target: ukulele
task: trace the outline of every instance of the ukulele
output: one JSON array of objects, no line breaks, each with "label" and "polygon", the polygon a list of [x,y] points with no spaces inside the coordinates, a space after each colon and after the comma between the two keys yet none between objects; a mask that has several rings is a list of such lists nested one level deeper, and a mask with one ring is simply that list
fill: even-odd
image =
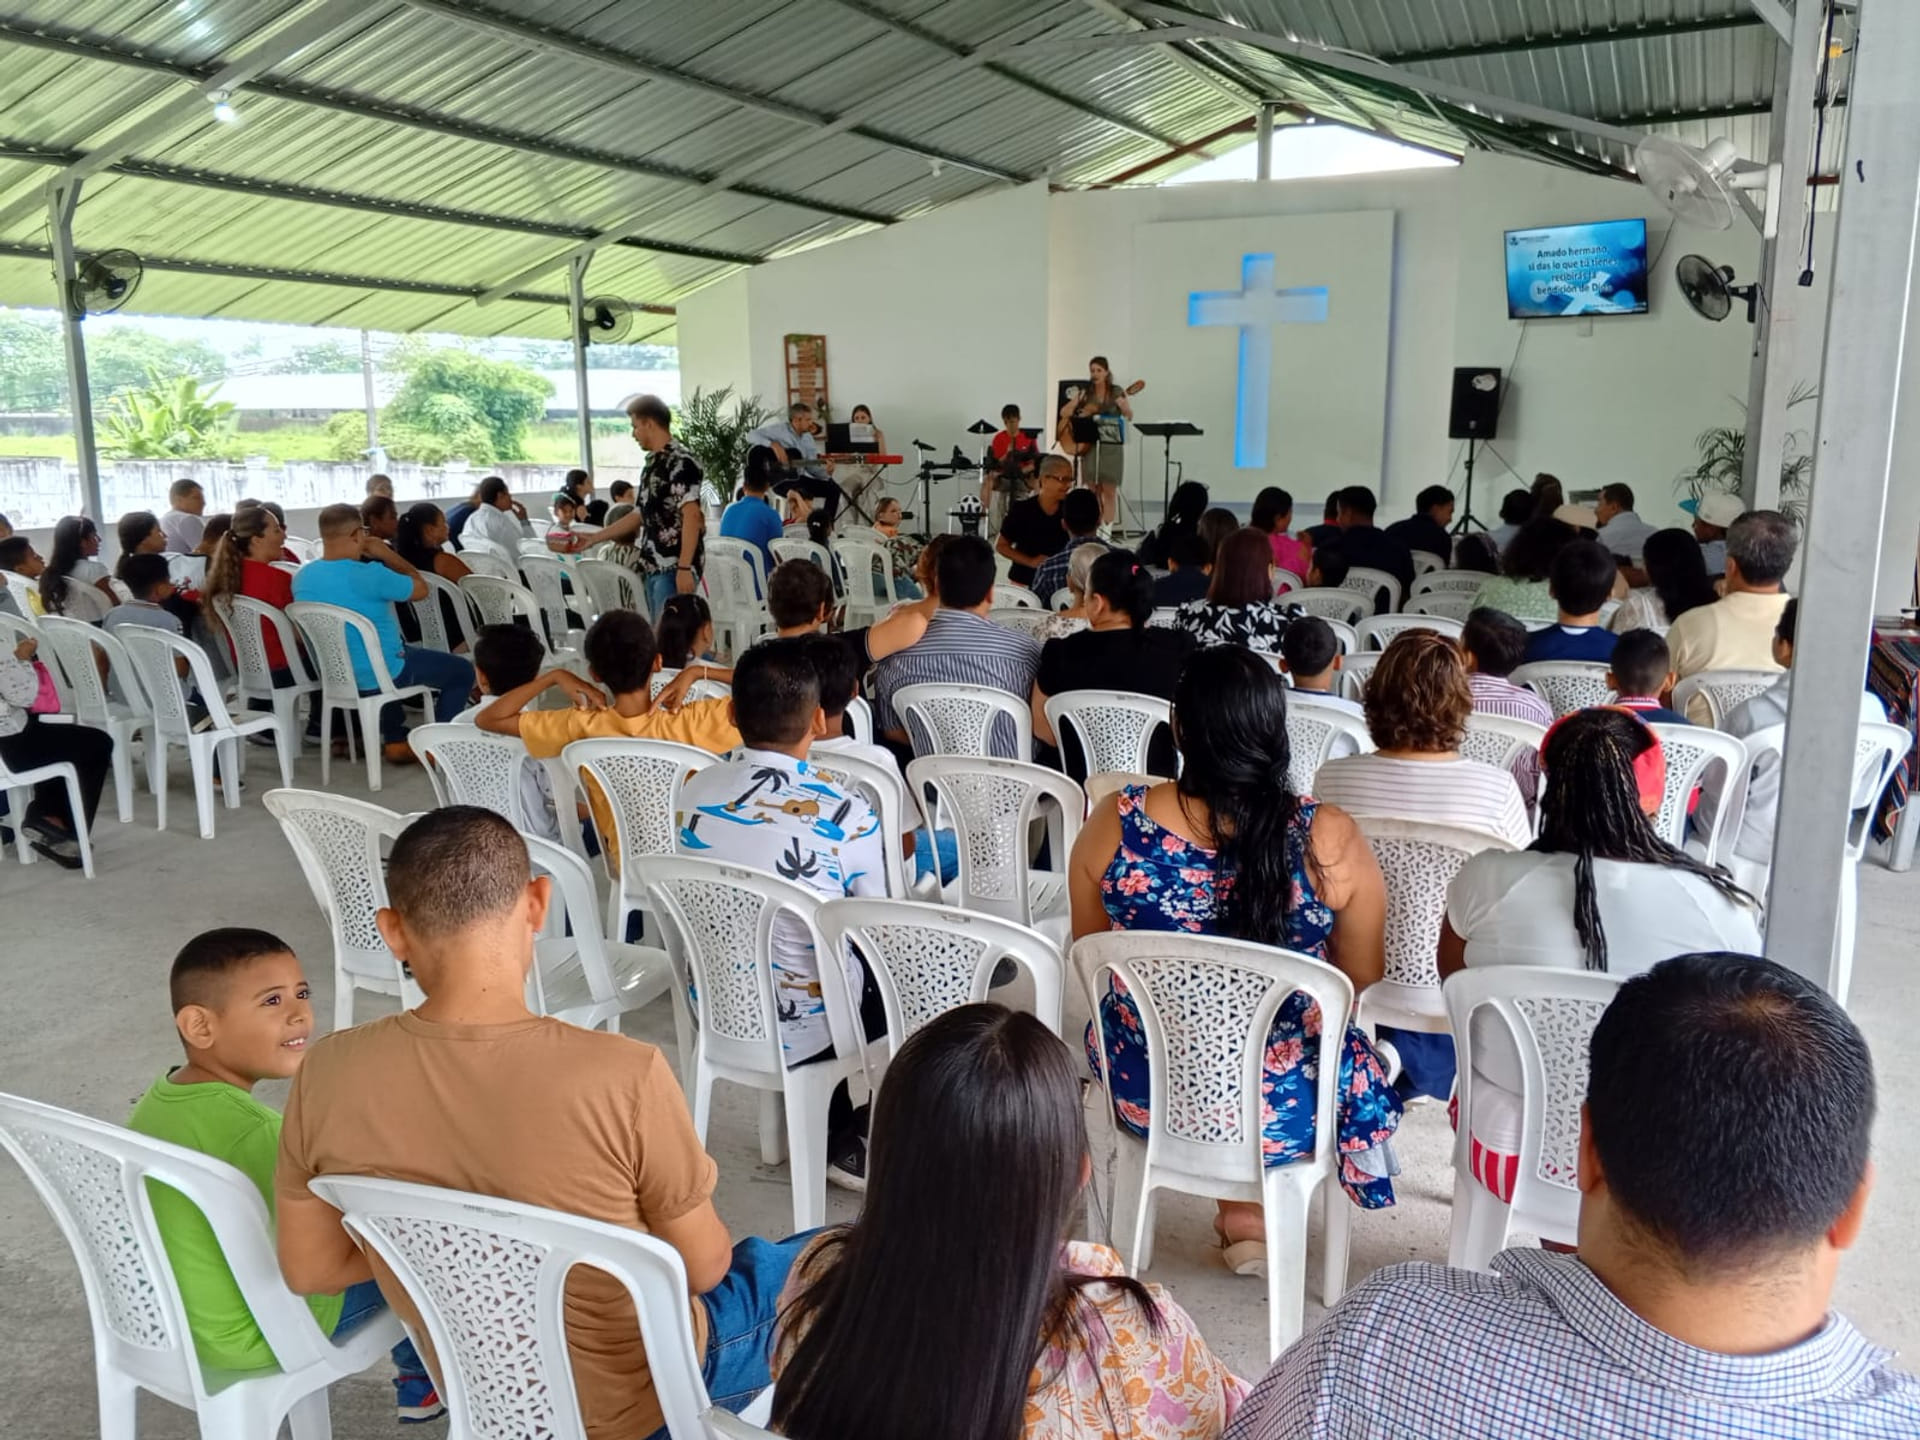
[{"label": "ukulele", "polygon": [[[1082,406],[1086,403],[1090,387],[1082,390],[1079,396],[1060,417],[1057,427],[1056,440],[1062,452],[1071,456],[1081,456],[1091,452],[1096,442],[1076,440],[1072,434],[1072,420],[1081,415]],[[1136,396],[1146,388],[1145,380],[1137,380],[1120,392],[1127,397]]]}]

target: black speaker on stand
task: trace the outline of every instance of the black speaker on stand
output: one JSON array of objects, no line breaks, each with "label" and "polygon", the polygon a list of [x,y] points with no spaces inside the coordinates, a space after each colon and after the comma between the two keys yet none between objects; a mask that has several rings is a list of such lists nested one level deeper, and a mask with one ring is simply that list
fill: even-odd
[{"label": "black speaker on stand", "polygon": [[1504,396],[1501,369],[1497,367],[1456,367],[1453,373],[1448,436],[1467,440],[1464,495],[1460,515],[1453,527],[1453,534],[1488,528],[1473,515],[1472,502],[1476,444],[1496,437],[1498,418]]}]

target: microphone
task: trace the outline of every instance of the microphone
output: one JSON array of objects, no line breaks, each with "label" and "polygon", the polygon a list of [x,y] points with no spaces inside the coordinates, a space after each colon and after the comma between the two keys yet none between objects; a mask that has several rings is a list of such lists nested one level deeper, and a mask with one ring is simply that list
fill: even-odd
[{"label": "microphone", "polygon": [[916,438],[911,441],[912,446],[917,449],[929,451],[937,448],[929,444]]}]

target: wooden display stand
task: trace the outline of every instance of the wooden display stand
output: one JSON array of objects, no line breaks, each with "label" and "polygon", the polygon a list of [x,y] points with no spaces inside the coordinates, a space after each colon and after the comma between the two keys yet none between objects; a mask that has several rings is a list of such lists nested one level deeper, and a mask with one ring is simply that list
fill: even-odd
[{"label": "wooden display stand", "polygon": [[826,355],[826,336],[817,334],[787,334],[782,338],[788,405],[803,403],[811,406],[822,427],[829,418],[828,377]]}]

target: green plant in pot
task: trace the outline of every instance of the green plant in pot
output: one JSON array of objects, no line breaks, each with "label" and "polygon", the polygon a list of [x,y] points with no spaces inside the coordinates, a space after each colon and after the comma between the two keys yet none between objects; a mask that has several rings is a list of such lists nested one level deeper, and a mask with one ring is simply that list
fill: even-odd
[{"label": "green plant in pot", "polygon": [[674,437],[697,460],[708,483],[712,485],[723,501],[729,498],[743,475],[749,449],[748,434],[773,418],[773,412],[761,404],[757,396],[736,395],[730,385],[714,389],[698,388],[678,406],[674,424]]},{"label": "green plant in pot", "polygon": [[[1708,428],[1696,438],[1697,464],[1677,478],[1676,489],[1684,498],[1696,500],[1712,492],[1740,494],[1744,470],[1747,432],[1745,425]],[[1808,432],[1794,429],[1786,437],[1780,474],[1779,511],[1803,526],[1813,472],[1813,457]],[[1789,410],[1817,399],[1817,390],[1812,384],[1800,383],[1792,388],[1787,403]]]}]

